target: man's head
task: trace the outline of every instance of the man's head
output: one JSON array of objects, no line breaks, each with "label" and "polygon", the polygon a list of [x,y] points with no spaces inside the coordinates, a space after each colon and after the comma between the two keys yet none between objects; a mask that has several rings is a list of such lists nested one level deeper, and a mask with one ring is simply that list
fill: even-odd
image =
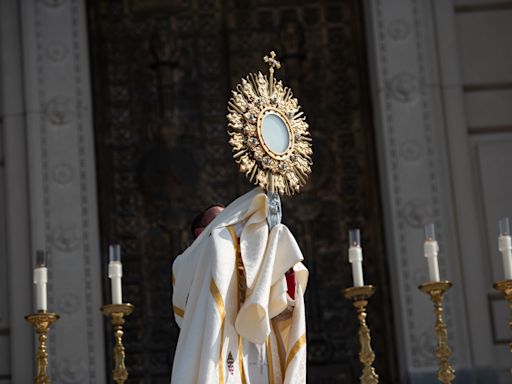
[{"label": "man's head", "polygon": [[221,213],[224,209],[224,205],[220,204],[214,204],[207,208],[194,218],[191,225],[191,231],[194,237],[197,238],[203,230],[207,227],[210,222],[214,220],[217,215]]}]

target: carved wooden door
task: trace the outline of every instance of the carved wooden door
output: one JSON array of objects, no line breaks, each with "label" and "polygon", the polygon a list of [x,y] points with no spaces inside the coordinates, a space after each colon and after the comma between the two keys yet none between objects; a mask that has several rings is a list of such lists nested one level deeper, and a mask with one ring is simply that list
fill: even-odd
[{"label": "carved wooden door", "polygon": [[[365,253],[365,273],[367,281],[377,285],[378,290],[369,307],[369,320],[377,357],[376,366],[383,382],[396,383],[390,296],[388,288],[377,171],[372,124],[361,4],[359,0],[244,0],[89,0],[90,41],[92,62],[103,259],[109,243],[120,242],[123,252],[125,298],[137,307],[126,323],[127,362],[131,383],[168,383],[174,350],[179,331],[172,318],[171,299],[171,266],[173,258],[183,250],[191,239],[188,228],[192,216],[205,207],[216,202],[227,203],[251,188],[234,165],[227,140],[225,115],[230,89],[249,72],[266,69],[261,57],[275,49],[283,66],[275,75],[292,88],[307,116],[314,143],[314,167],[309,184],[300,195],[283,200],[283,220],[295,234],[305,255],[310,277],[307,293],[308,355],[308,383],[356,383],[359,375],[357,324],[354,308],[342,297],[342,290],[352,284],[350,267],[347,261],[347,230],[354,227],[361,228]],[[105,277],[105,292],[110,291]]]}]

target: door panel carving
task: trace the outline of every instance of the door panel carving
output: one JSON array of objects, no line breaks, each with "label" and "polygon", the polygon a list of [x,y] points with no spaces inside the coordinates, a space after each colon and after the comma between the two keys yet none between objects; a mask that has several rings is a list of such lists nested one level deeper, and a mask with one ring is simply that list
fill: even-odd
[{"label": "door panel carving", "polygon": [[361,11],[359,0],[322,1],[290,0],[215,1],[151,0],[89,0],[89,14],[94,91],[102,245],[105,254],[109,242],[119,242],[123,248],[125,298],[137,307],[126,323],[127,362],[132,383],[167,383],[178,332],[171,313],[171,266],[173,258],[183,250],[190,240],[188,228],[191,218],[204,207],[216,202],[227,203],[250,188],[232,161],[226,130],[226,109],[230,89],[249,72],[266,69],[262,57],[274,48],[283,66],[276,76],[292,87],[304,110],[311,128],[315,155],[312,176],[303,193],[283,200],[283,219],[299,240],[311,274],[307,294],[309,383],[355,383],[359,374],[357,320],[351,304],[342,297],[342,289],[353,284],[347,257],[347,230],[353,227],[361,227],[365,252],[365,278],[379,287],[376,296],[370,301],[369,316],[377,358],[377,369],[383,382],[396,382],[390,295],[388,287],[382,224]]}]

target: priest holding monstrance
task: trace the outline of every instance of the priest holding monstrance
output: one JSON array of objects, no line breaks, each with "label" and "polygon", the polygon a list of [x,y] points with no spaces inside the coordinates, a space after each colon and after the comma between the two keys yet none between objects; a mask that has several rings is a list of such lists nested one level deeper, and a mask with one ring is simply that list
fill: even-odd
[{"label": "priest holding monstrance", "polygon": [[181,328],[172,373],[172,384],[239,383],[289,383],[298,384],[306,382],[306,337],[304,297],[309,271],[302,265],[303,256],[297,242],[286,226],[281,223],[280,195],[293,195],[304,185],[311,170],[311,146],[307,123],[292,92],[272,75],[281,66],[272,53],[264,58],[270,67],[270,76],[251,74],[238,85],[229,103],[229,133],[235,159],[243,173],[258,187],[235,200],[208,223],[189,248],[174,261],[173,268],[173,308],[176,321]]}]

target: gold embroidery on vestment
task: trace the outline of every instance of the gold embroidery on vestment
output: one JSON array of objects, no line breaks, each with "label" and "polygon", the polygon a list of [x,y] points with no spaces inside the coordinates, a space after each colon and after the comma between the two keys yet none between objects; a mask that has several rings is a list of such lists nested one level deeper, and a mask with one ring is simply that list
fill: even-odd
[{"label": "gold embroidery on vestment", "polygon": [[271,343],[270,334],[267,338],[266,344],[267,354],[268,368],[269,384],[274,384],[274,377],[273,360]]},{"label": "gold embroidery on vestment", "polygon": [[[228,226],[227,228],[231,236],[234,247],[235,253],[235,264],[237,280],[237,311],[239,311],[244,298],[245,292],[242,286],[244,282],[244,274],[243,263],[241,257],[241,252],[240,247],[239,240],[237,236],[235,228],[232,226]],[[243,347],[242,340],[241,336],[238,336],[238,353],[239,367],[242,384],[246,384],[247,383],[243,361]]]},{"label": "gold embroidery on vestment", "polygon": [[224,337],[224,331],[225,311],[224,302],[221,295],[219,290],[215,282],[212,277],[210,287],[210,291],[216,303],[221,319],[221,337],[220,341],[219,362],[219,383],[224,384],[224,372],[222,354],[223,345]]},{"label": "gold embroidery on vestment", "polygon": [[177,306],[175,305],[173,305],[173,311],[176,315],[182,317],[183,319],[185,312],[185,311]]},{"label": "gold embroidery on vestment", "polygon": [[288,369],[288,367],[291,362],[299,351],[306,343],[306,334],[303,334],[295,343],[290,352],[287,359],[286,364],[286,369]]},{"label": "gold embroidery on vestment", "polygon": [[281,371],[281,376],[284,377],[285,371],[285,363],[283,347],[281,341],[278,337],[278,334],[279,330],[275,323],[275,319],[271,319],[271,324],[275,338],[277,346],[279,362],[279,366]]},{"label": "gold embroidery on vestment", "polygon": [[238,336],[238,354],[239,364],[240,374],[242,382],[242,384],[247,384],[245,372],[243,364],[243,349],[242,340],[241,336]]}]

